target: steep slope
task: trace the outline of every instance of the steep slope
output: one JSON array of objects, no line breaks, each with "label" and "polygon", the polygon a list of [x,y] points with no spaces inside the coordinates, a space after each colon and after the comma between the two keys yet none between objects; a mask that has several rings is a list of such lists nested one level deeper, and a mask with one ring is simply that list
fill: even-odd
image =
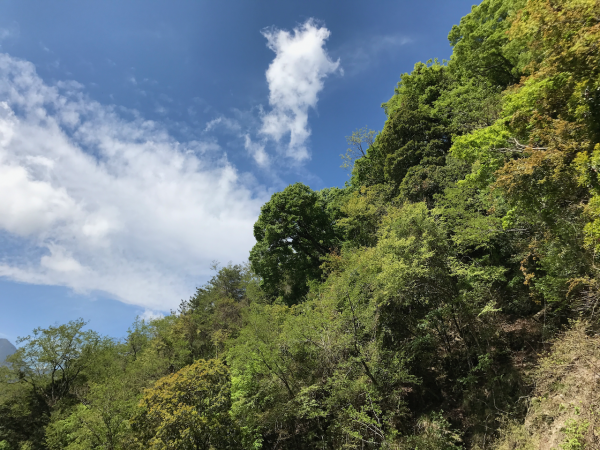
[{"label": "steep slope", "polygon": [[598,418],[600,395],[598,388],[600,365],[600,338],[588,324],[580,322],[556,340],[550,353],[543,358],[533,377],[535,387],[532,394],[528,399],[528,412],[524,422],[507,422],[495,447],[496,450],[522,449],[535,450],[560,448],[565,449],[595,449],[600,448],[599,422]]}]

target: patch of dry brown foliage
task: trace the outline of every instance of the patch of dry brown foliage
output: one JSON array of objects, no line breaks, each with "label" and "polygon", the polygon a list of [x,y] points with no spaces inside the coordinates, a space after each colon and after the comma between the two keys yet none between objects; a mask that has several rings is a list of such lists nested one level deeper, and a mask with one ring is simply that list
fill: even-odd
[{"label": "patch of dry brown foliage", "polygon": [[507,420],[501,437],[494,448],[500,450],[600,449],[600,334],[591,333],[589,324],[585,322],[576,322],[572,328],[555,341],[551,352],[541,360],[534,376],[535,387],[529,402],[529,408],[524,424],[516,424]]}]

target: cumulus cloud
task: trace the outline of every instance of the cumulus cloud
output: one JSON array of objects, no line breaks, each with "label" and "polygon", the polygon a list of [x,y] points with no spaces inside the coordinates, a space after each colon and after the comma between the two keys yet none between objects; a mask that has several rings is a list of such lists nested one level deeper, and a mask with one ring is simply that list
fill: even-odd
[{"label": "cumulus cloud", "polygon": [[323,88],[324,79],[339,68],[340,62],[331,60],[324,46],[330,34],[327,28],[318,26],[312,19],[294,29],[292,33],[274,28],[263,31],[268,47],[275,52],[276,56],[266,72],[270,93],[269,100],[272,110],[263,116],[261,134],[278,141],[289,134],[289,142],[286,147],[286,155],[298,161],[305,160],[310,156],[305,144],[311,133],[308,124],[308,110],[316,107],[319,93]]},{"label": "cumulus cloud", "polygon": [[0,250],[0,276],[21,282],[65,286],[84,292],[99,290],[125,302],[142,306],[153,312],[169,310],[193,293],[194,289],[208,274],[210,262],[216,259],[243,261],[253,243],[252,226],[267,195],[260,187],[248,185],[248,176],[239,173],[215,148],[214,143],[176,141],[160,124],[143,119],[135,110],[126,120],[119,109],[90,100],[75,82],[49,86],[39,77],[31,63],[0,54],[0,148],[0,235],[9,236],[15,244]]}]

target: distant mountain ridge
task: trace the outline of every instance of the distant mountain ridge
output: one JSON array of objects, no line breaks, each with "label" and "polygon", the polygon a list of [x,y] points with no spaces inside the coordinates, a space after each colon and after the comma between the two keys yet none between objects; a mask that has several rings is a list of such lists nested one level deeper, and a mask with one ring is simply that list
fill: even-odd
[{"label": "distant mountain ridge", "polygon": [[5,338],[0,338],[0,364],[2,364],[8,356],[12,354],[17,350],[15,346]]}]

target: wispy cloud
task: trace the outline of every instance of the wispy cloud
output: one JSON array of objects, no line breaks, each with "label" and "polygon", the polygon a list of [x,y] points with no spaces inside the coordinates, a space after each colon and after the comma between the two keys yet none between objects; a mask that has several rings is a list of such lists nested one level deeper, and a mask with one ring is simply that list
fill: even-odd
[{"label": "wispy cloud", "polygon": [[278,142],[285,136],[289,136],[289,142],[286,146],[285,155],[297,161],[302,161],[310,157],[306,144],[310,134],[308,119],[309,108],[316,108],[319,93],[323,88],[323,80],[338,69],[341,61],[332,61],[324,46],[331,32],[326,28],[319,26],[312,18],[291,32],[272,28],[263,31],[268,47],[275,52],[276,56],[266,73],[270,93],[269,102],[272,109],[262,117],[261,134]]},{"label": "wispy cloud", "polygon": [[135,111],[125,119],[120,108],[103,105],[89,99],[76,83],[49,86],[38,77],[31,63],[0,54],[0,123],[0,235],[10,236],[14,246],[0,250],[0,276],[22,282],[66,286],[82,292],[101,290],[125,302],[142,306],[151,311],[164,311],[176,306],[181,298],[187,298],[208,273],[210,262],[216,259],[242,261],[253,244],[252,226],[267,195],[245,174],[240,174],[215,147],[214,142],[178,142],[159,124],[144,119]]},{"label": "wispy cloud", "polygon": [[352,76],[369,69],[384,59],[388,60],[396,54],[397,54],[400,48],[414,42],[410,37],[398,34],[392,34],[390,35],[381,35],[368,37],[352,42],[348,42],[339,49],[337,53],[341,55],[344,60],[344,64],[347,75]]},{"label": "wispy cloud", "polygon": [[235,134],[239,134],[241,130],[241,125],[236,119],[230,118],[224,116],[221,116],[209,121],[206,125],[204,132],[209,132],[214,130],[218,128],[222,128],[229,131],[233,132]]},{"label": "wispy cloud", "polygon": [[17,22],[13,22],[7,26],[0,27],[0,42],[18,39],[20,35],[20,28]]},{"label": "wispy cloud", "polygon": [[245,148],[253,158],[258,165],[262,167],[268,167],[270,163],[270,159],[265,149],[265,145],[258,142],[253,142],[249,135],[247,133],[244,137],[244,144]]}]

